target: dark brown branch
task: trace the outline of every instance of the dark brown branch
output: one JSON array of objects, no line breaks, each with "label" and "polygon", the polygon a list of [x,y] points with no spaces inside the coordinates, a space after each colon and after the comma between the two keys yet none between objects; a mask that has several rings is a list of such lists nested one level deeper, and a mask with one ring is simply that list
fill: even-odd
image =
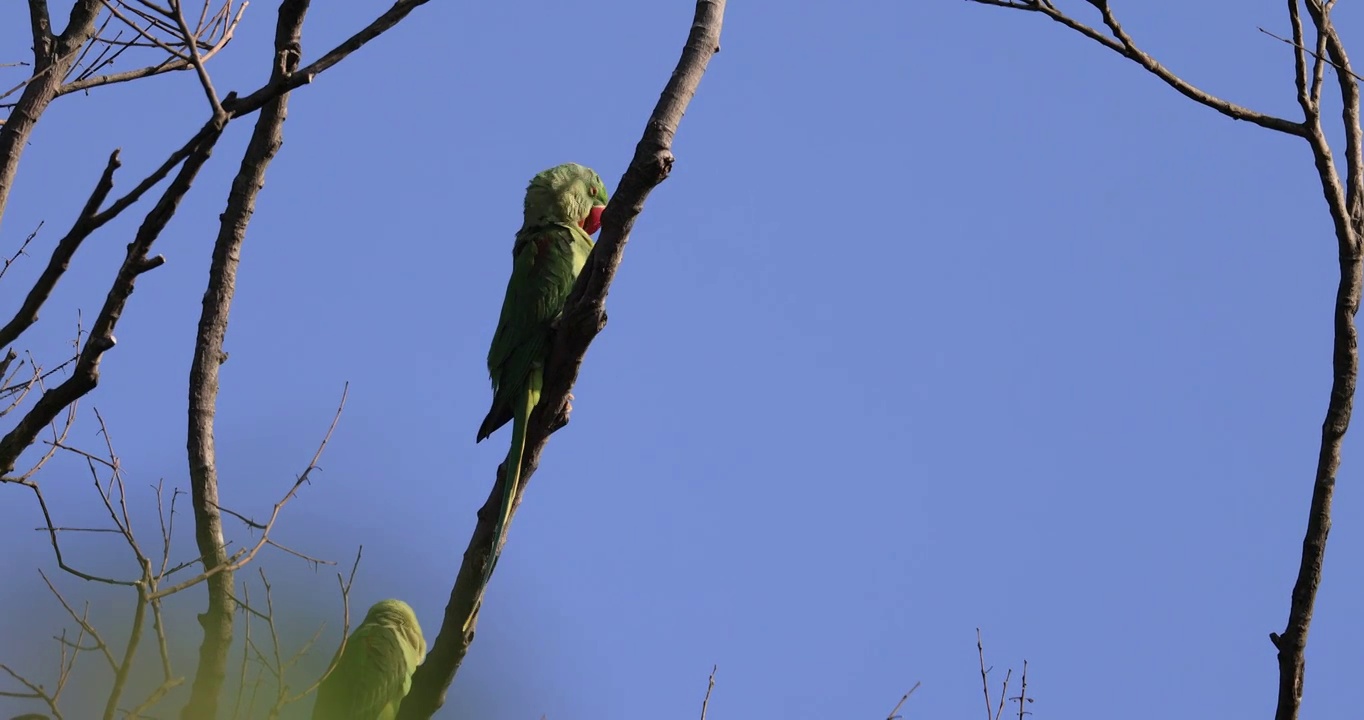
[{"label": "dark brown branch", "polygon": [[76,60],[72,63],[63,79],[69,77],[73,74],[78,74],[79,69],[86,63],[87,58],[96,46],[101,46],[101,51],[97,57],[97,61],[106,54],[112,45],[98,41],[106,31],[112,19],[111,17],[106,17],[92,35],[91,42],[87,42],[80,48]]},{"label": "dark brown branch", "polygon": [[80,47],[91,37],[95,21],[99,15],[102,4],[101,0],[76,0],[69,14],[67,26],[59,38],[60,42],[58,52],[64,54],[69,53]]},{"label": "dark brown branch", "polygon": [[30,138],[38,119],[55,97],[63,79],[77,58],[80,47],[92,37],[95,31],[94,22],[98,13],[99,0],[79,0],[73,5],[66,30],[58,37],[52,38],[46,4],[40,0],[30,0],[30,16],[40,11],[43,17],[31,21],[33,32],[38,33],[39,25],[47,38],[42,49],[35,47],[35,62],[32,76],[4,124],[0,124],[0,221],[3,216],[17,172],[20,158]]},{"label": "dark brown branch", "polygon": [[0,221],[2,221],[8,198],[16,176],[21,156],[31,136],[38,119],[55,97],[66,70],[75,58],[74,54],[58,57],[45,67],[35,67],[32,80],[24,86],[24,90],[4,123],[0,125]]},{"label": "dark brown branch", "polygon": [[1310,125],[1318,108],[1311,98],[1310,89],[1311,80],[1308,75],[1308,67],[1306,57],[1305,36],[1301,19],[1298,0],[1288,0],[1288,11],[1292,36],[1290,43],[1294,49],[1294,68],[1298,102],[1304,113],[1304,123]]},{"label": "dark brown branch", "polygon": [[[1190,99],[1237,119],[1245,119],[1267,128],[1303,137],[1310,147],[1322,192],[1332,221],[1339,257],[1339,281],[1333,312],[1332,386],[1323,426],[1299,570],[1292,591],[1288,621],[1283,632],[1269,634],[1276,648],[1280,675],[1275,720],[1298,720],[1303,692],[1306,641],[1323,570],[1326,544],[1331,524],[1331,508],[1344,437],[1349,427],[1358,374],[1358,333],[1355,321],[1364,287],[1364,253],[1360,247],[1364,234],[1364,132],[1361,128],[1361,99],[1357,78],[1340,37],[1329,15],[1330,2],[1303,0],[1316,32],[1316,52],[1308,50],[1298,0],[1288,0],[1288,12],[1294,50],[1294,72],[1296,95],[1305,117],[1299,124],[1252,113],[1189,86],[1139,50],[1118,24],[1106,0],[1089,0],[1099,10],[1114,37],[1108,37],[1065,16],[1046,3],[1019,4],[994,0],[971,0],[980,4],[1003,6],[1042,13],[1141,64]],[[1343,184],[1321,120],[1321,88],[1326,64],[1334,66],[1342,101],[1342,126],[1346,142],[1345,154],[1346,178]],[[1306,58],[1309,53],[1314,61],[1309,74]]]},{"label": "dark brown branch", "polygon": [[[700,713],[700,720],[706,720],[708,709],[708,704],[715,685],[715,674],[719,667],[714,665],[708,679],[707,689],[704,695]],[[896,709],[898,710],[899,706],[897,703]],[[894,717],[894,711],[890,714]],[[908,698],[908,694],[904,697]]]},{"label": "dark brown branch", "polygon": [[46,0],[28,0],[32,42],[35,61],[34,65],[36,69],[41,70],[50,62],[52,49],[51,45],[53,38],[51,30],[50,14]]},{"label": "dark brown branch", "polygon": [[175,16],[176,22],[184,40],[189,59],[194,67],[211,108],[215,116],[220,116],[224,114],[216,90],[208,73],[198,47],[198,38],[189,27],[182,10],[179,0],[169,0],[171,10]]},{"label": "dark brown branch", "polygon": [[[570,296],[546,370],[543,396],[529,422],[520,488],[513,502],[513,514],[550,435],[566,422],[566,403],[590,343],[606,324],[604,303],[632,227],[650,192],[667,178],[673,163],[671,145],[676,129],[713,55],[718,52],[725,0],[698,0],[691,30],[679,61],[647,123],[631,162],[604,213],[600,238]],[[472,640],[484,563],[491,561],[493,529],[500,510],[502,468],[497,481],[477,515],[478,520],[450,594],[441,628],[424,663],[416,670],[411,691],[401,706],[399,717],[404,720],[428,719],[444,704],[445,694]]]},{"label": "dark brown branch", "polygon": [[175,212],[221,135],[224,124],[210,121],[197,135],[191,152],[156,204],[148,213],[128,249],[126,255],[70,377],[54,388],[45,392],[13,429],[0,440],[0,478],[12,471],[20,454],[34,442],[39,431],[56,417],[59,412],[94,388],[98,384],[100,359],[104,353],[115,345],[114,330],[133,291],[137,277],[163,263],[164,258],[147,256],[151,247]]},{"label": "dark brown branch", "polygon": [[37,279],[12,319],[0,329],[0,347],[9,346],[28,328],[38,321],[40,310],[61,277],[68,268],[70,261],[81,244],[98,226],[94,221],[95,215],[113,187],[113,175],[120,165],[119,151],[115,150],[110,156],[102,175],[69,232],[56,244],[46,267]]},{"label": "dark brown branch", "polygon": [[1301,124],[1274,116],[1258,112],[1214,96],[1184,80],[1139,48],[1118,22],[1106,2],[1090,2],[1101,11],[1105,23],[1111,32],[1111,36],[1080,22],[1060,11],[1048,2],[1009,2],[1001,0],[967,0],[976,4],[1000,7],[1039,13],[1091,39],[1136,63],[1188,98],[1233,119],[1246,121],[1270,129],[1292,135],[1304,136]]},{"label": "dark brown branch", "polygon": [[[126,82],[164,73],[194,69],[190,58],[182,57],[177,53],[172,53],[163,60],[155,64],[135,69],[95,76],[88,70],[79,77],[64,84],[57,91],[57,97],[71,93],[111,84]],[[201,62],[206,63],[231,41],[246,9],[247,3],[242,3],[234,16],[225,15],[230,5],[224,4],[219,16],[223,20],[210,29],[209,38],[217,38],[209,43],[198,43],[202,47]],[[124,47],[140,44],[140,43],[124,43]]]},{"label": "dark brown branch", "polygon": [[[152,31],[152,27],[161,27],[164,31],[169,32],[173,29],[165,25],[165,23],[144,13],[138,13],[143,19],[149,22],[148,26],[144,28],[136,21],[123,14],[111,0],[101,0],[101,2],[112,15],[117,18],[125,25],[135,31],[145,42],[134,41],[132,45],[159,48],[172,58],[189,63],[191,59],[188,53],[188,45],[186,45],[186,52],[182,52],[164,40],[156,36]],[[136,12],[136,8],[130,6],[126,9]]]},{"label": "dark brown branch", "polygon": [[1358,372],[1358,333],[1354,320],[1359,308],[1364,276],[1362,271],[1360,242],[1364,232],[1364,197],[1360,197],[1364,174],[1361,150],[1364,139],[1360,124],[1360,96],[1347,55],[1328,14],[1319,5],[1310,1],[1304,3],[1328,54],[1330,63],[1338,68],[1337,76],[1342,97],[1342,123],[1346,138],[1346,187],[1343,191],[1317,111],[1309,140],[1337,236],[1340,277],[1334,309],[1334,328],[1332,384],[1322,435],[1298,574],[1292,590],[1288,621],[1282,634],[1270,633],[1276,649],[1280,675],[1275,720],[1297,720],[1303,695],[1306,642],[1324,566],[1324,556],[1331,523],[1331,506],[1344,437],[1351,417]]},{"label": "dark brown branch", "polygon": [[[282,130],[289,96],[286,91],[264,104],[232,186],[216,239],[195,344],[189,382],[188,437],[187,446],[196,543],[206,571],[213,572],[207,579],[208,609],[199,617],[204,632],[190,698],[180,713],[182,718],[212,720],[216,717],[222,685],[226,677],[228,652],[233,640],[234,604],[232,598],[233,578],[223,538],[214,434],[214,422],[219,384],[219,368],[224,358],[223,347],[242,245],[267,168],[282,143]],[[281,82],[296,70],[301,53],[300,44],[302,26],[309,4],[308,0],[285,0],[279,7],[271,83]]]},{"label": "dark brown branch", "polygon": [[[1301,44],[1301,40],[1295,40],[1283,37],[1262,27],[1257,27],[1258,31],[1267,36],[1295,48],[1295,77],[1300,64],[1305,69],[1305,60],[1303,53],[1311,54],[1315,60],[1329,63],[1339,71],[1347,74],[1357,81],[1364,81],[1364,78],[1354,72],[1331,63],[1324,55],[1307,48]],[[1297,25],[1293,26],[1294,35],[1301,34],[1300,20]],[[1297,13],[1293,12],[1291,17],[1290,24],[1297,20]],[[1297,9],[1296,1],[1290,4],[1290,8]]]},{"label": "dark brown branch", "polygon": [[394,5],[368,25],[317,60],[285,77],[273,79],[265,86],[243,97],[232,100],[224,100],[223,107],[234,117],[253,112],[272,98],[313,81],[316,76],[339,62],[353,52],[393,27],[414,10],[430,0],[398,0]]},{"label": "dark brown branch", "polygon": [[56,94],[60,96],[105,85],[121,83],[170,72],[192,69],[192,65],[185,60],[168,58],[160,63],[136,69],[102,75],[81,78],[62,85]]},{"label": "dark brown branch", "polygon": [[[0,279],[2,279],[9,269],[19,258],[27,255],[27,249],[29,245],[37,236],[45,221],[40,221],[37,227],[27,235],[13,255],[4,259],[3,265],[0,268]],[[0,375],[4,375],[4,370],[0,368]],[[4,344],[0,342],[0,347]]]}]

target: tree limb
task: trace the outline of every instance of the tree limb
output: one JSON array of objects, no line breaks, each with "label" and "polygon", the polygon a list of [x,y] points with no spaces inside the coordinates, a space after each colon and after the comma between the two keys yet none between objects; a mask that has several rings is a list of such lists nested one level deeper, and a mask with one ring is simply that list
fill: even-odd
[{"label": "tree limb", "polygon": [[247,96],[223,101],[223,107],[234,117],[253,112],[271,98],[311,82],[317,75],[336,64],[353,52],[393,27],[414,10],[430,0],[398,0],[394,5],[365,27],[312,63],[283,78],[276,79]]},{"label": "tree limb", "polygon": [[150,248],[175,212],[221,135],[225,124],[211,121],[199,132],[191,143],[192,148],[176,176],[147,215],[138,230],[86,341],[80,352],[71,376],[54,388],[46,391],[18,423],[0,441],[0,478],[12,471],[19,455],[33,443],[42,427],[46,426],[64,408],[93,389],[98,383],[100,361],[104,352],[115,346],[114,329],[134,288],[137,277],[165,262],[160,256],[148,258]]},{"label": "tree limb", "polygon": [[[180,57],[178,53],[174,53],[158,63],[135,69],[100,75],[84,75],[62,85],[57,92],[57,97],[106,85],[121,83],[170,72],[195,69],[189,58]],[[229,17],[226,13],[230,8],[230,2],[223,5],[222,24],[213,26],[214,31],[209,38],[214,38],[201,54],[201,62],[206,63],[227,45],[235,36],[235,31],[239,24],[249,3],[241,3],[234,16]]]},{"label": "tree limb", "polygon": [[[1358,374],[1358,331],[1355,323],[1364,284],[1364,136],[1361,126],[1361,98],[1357,78],[1340,37],[1329,15],[1333,0],[1301,0],[1316,32],[1316,52],[1308,51],[1298,0],[1288,0],[1288,15],[1294,51],[1294,86],[1305,119],[1296,123],[1250,111],[1198,90],[1173,74],[1137,48],[1115,18],[1106,0],[1087,0],[1100,11],[1112,38],[1067,17],[1045,0],[969,0],[976,3],[1039,12],[1137,62],[1185,96],[1233,118],[1304,138],[1310,147],[1322,192],[1333,224],[1339,259],[1339,279],[1333,314],[1332,387],[1323,425],[1300,564],[1292,591],[1288,620],[1283,633],[1269,633],[1275,647],[1280,671],[1275,720],[1298,720],[1303,692],[1306,641],[1324,565],[1325,549],[1331,523],[1331,508],[1344,437],[1349,427]],[[1326,64],[1335,67],[1342,103],[1346,177],[1343,184],[1321,120],[1321,90]],[[1306,57],[1310,52],[1314,61],[1309,71]]]},{"label": "tree limb", "polygon": [[[196,541],[206,572],[225,568],[207,578],[208,609],[199,617],[204,633],[190,698],[182,710],[181,718],[211,720],[215,719],[233,637],[234,602],[231,594],[234,580],[223,539],[214,435],[214,423],[219,385],[219,368],[225,357],[223,349],[242,245],[266,171],[282,143],[282,128],[287,112],[289,94],[285,91],[264,104],[234,180],[216,239],[196,339],[189,381],[188,430],[187,446]],[[292,75],[299,63],[302,26],[310,0],[284,0],[279,7],[271,83]],[[214,97],[215,118],[228,118]]]},{"label": "tree limb", "polygon": [[[1358,373],[1358,333],[1354,320],[1359,308],[1364,276],[1359,239],[1364,235],[1364,197],[1360,197],[1364,171],[1361,155],[1360,96],[1347,55],[1325,7],[1313,0],[1304,3],[1332,64],[1336,66],[1343,107],[1342,124],[1346,137],[1346,187],[1343,191],[1320,120],[1319,93],[1309,99],[1309,119],[1314,120],[1309,138],[1323,189],[1336,231],[1340,276],[1333,314],[1334,327],[1332,385],[1322,435],[1298,574],[1292,589],[1288,621],[1282,634],[1269,634],[1276,648],[1280,673],[1275,720],[1297,720],[1303,695],[1306,641],[1324,565],[1324,556],[1331,523],[1331,507],[1344,437],[1349,426]],[[1296,0],[1290,0],[1290,14],[1296,14]]]},{"label": "tree limb", "polygon": [[[633,158],[604,213],[600,237],[569,298],[546,369],[542,400],[529,419],[520,488],[513,500],[513,514],[550,435],[566,422],[566,403],[590,343],[606,324],[604,303],[630,232],[650,192],[667,178],[673,163],[671,144],[678,125],[713,55],[718,52],[725,0],[698,0],[691,30],[679,62],[650,117]],[[446,692],[472,642],[484,563],[492,561],[492,537],[501,502],[503,468],[499,467],[496,483],[477,515],[478,521],[453,584],[440,630],[425,661],[414,675],[411,691],[400,708],[399,719],[410,720],[430,718],[444,703]]]},{"label": "tree limb", "polygon": [[[84,5],[97,5],[99,0],[80,0],[72,10],[72,22],[60,38],[46,44],[54,46],[42,52],[43,57],[38,57],[39,50],[35,47],[35,62],[31,79],[0,129],[0,221],[2,221],[9,194],[13,186],[20,159],[38,119],[55,97],[64,77],[76,59],[77,53],[71,50],[73,41],[77,50],[94,33],[94,14],[87,17],[80,12]],[[87,20],[78,26],[75,22],[83,19]]]},{"label": "tree limb", "polygon": [[35,71],[43,69],[51,61],[52,43],[53,37],[51,32],[50,13],[46,0],[28,0],[31,31],[33,46]]},{"label": "tree limb", "polygon": [[1298,123],[1249,109],[1210,94],[1184,80],[1139,48],[1122,27],[1109,8],[1108,3],[1093,0],[1089,3],[1099,9],[1111,36],[1076,20],[1053,6],[1050,2],[1031,0],[1024,2],[1009,2],[1005,0],[967,0],[979,4],[1039,13],[1058,23],[1075,31],[1135,62],[1173,88],[1190,99],[1236,120],[1243,120],[1266,128],[1301,137],[1304,133],[1302,126]]}]

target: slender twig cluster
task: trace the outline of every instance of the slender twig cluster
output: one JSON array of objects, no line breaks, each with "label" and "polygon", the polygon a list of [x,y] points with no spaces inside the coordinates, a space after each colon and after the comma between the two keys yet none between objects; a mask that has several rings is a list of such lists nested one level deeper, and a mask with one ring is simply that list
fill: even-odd
[{"label": "slender twig cluster", "polygon": [[[100,12],[98,23],[85,41],[69,50],[66,56],[54,58],[47,68],[10,87],[0,90],[0,110],[15,107],[18,103],[13,97],[32,83],[60,70],[61,76],[57,96],[180,70],[194,69],[205,77],[204,64],[222,50],[231,41],[249,3],[230,0],[204,0],[192,25],[188,21],[180,0],[170,0],[166,6],[146,0],[99,0]],[[115,68],[140,54],[150,55],[149,61],[124,70]],[[30,66],[27,62],[12,65]]]},{"label": "slender twig cluster", "polygon": [[993,667],[987,668],[984,653],[980,629],[976,628],[979,664],[986,715],[986,720],[1001,720],[1006,701],[1018,703],[1018,715],[1020,720],[1029,713],[1025,711],[1026,704],[1034,702],[1033,698],[1027,697],[1027,660],[1023,661],[1020,695],[1008,698],[1008,689],[1012,674],[1012,668],[1006,669],[1006,674],[1001,686],[997,705],[993,703],[989,687],[988,674]]},{"label": "slender twig cluster", "polygon": [[[239,688],[248,687],[248,658],[256,687],[273,684],[270,715],[307,695],[318,683],[301,683],[305,690],[293,693],[284,678],[314,641],[286,657],[275,629],[271,585],[262,573],[265,608],[253,607],[246,584],[236,585],[231,578],[269,546],[316,566],[330,563],[274,541],[273,534],[285,507],[312,476],[344,409],[346,392],[315,455],[261,521],[222,506],[212,439],[223,338],[235,282],[235,264],[266,168],[278,150],[289,94],[394,26],[427,0],[400,0],[351,37],[303,68],[300,40],[308,0],[281,1],[269,82],[246,93],[219,96],[207,63],[229,43],[244,16],[247,2],[212,0],[191,7],[183,0],[75,0],[64,30],[55,30],[46,0],[28,0],[34,61],[5,65],[28,70],[28,78],[0,90],[0,111],[9,110],[0,127],[0,218],[34,127],[54,99],[71,93],[192,68],[209,108],[205,122],[159,165],[120,196],[112,195],[121,155],[114,151],[69,230],[50,244],[49,256],[25,291],[4,294],[15,302],[0,318],[0,419],[0,484],[27,488],[33,496],[59,570],[82,581],[129,589],[136,595],[126,637],[109,638],[67,600],[45,573],[42,578],[76,627],[58,638],[60,654],[55,684],[35,682],[8,664],[1,667],[18,687],[1,695],[40,701],[51,715],[62,718],[61,697],[82,652],[97,652],[113,679],[103,717],[137,717],[161,703],[173,688],[192,680],[184,717],[213,718],[219,710],[234,614],[245,617],[247,642]],[[115,331],[140,276],[165,262],[150,252],[231,121],[255,113],[259,115],[223,213],[208,284],[218,303],[205,303],[190,381],[190,468],[188,493],[157,482],[155,496],[161,539],[154,552],[139,541],[127,495],[125,478],[102,415],[93,413],[106,446],[97,453],[78,448],[68,440],[82,398],[99,384],[101,357],[116,346]],[[38,320],[85,240],[150,197],[149,204],[91,324],[79,322],[72,356],[50,367],[17,346]],[[46,499],[38,472],[59,452],[84,462],[109,526],[72,528],[57,521],[64,512]],[[209,597],[197,667],[189,673],[173,664],[161,607],[167,598],[206,585]],[[120,536],[135,569],[126,574],[86,568],[63,547],[62,537],[85,532]],[[160,682],[143,697],[129,699],[131,670],[146,639],[155,638]],[[197,551],[187,558],[173,559],[175,514],[186,494],[192,510]],[[36,229],[2,259],[0,282],[15,263],[31,257],[43,241]],[[238,519],[253,541],[237,546],[222,537],[221,515]],[[349,629],[349,596],[356,566],[348,579],[339,577],[345,630]],[[270,635],[268,647],[250,636],[250,618],[265,622]],[[255,706],[238,691],[237,716],[256,717]],[[137,66],[135,58],[153,56],[153,61]]]}]

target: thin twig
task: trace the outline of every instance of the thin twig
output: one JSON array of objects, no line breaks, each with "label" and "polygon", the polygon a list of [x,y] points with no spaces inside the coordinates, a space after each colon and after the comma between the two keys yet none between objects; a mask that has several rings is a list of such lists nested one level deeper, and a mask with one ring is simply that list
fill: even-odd
[{"label": "thin twig", "polygon": [[[19,257],[26,255],[26,250],[29,244],[34,240],[41,229],[45,221],[40,221],[37,227],[31,232],[28,235],[14,254],[4,260],[3,267],[0,267],[0,279],[2,279],[12,264],[17,261]],[[0,370],[0,374],[3,374],[3,370]]]},{"label": "thin twig", "polygon": [[1301,124],[1244,107],[1212,95],[1184,80],[1138,47],[1122,27],[1105,2],[1090,2],[1099,9],[1111,35],[1082,23],[1059,10],[1049,2],[1010,2],[1003,0],[967,0],[979,4],[1037,13],[1077,32],[1135,62],[1183,95],[1196,102],[1234,119],[1241,120],[1284,133],[1302,137],[1306,133]]},{"label": "thin twig", "polygon": [[994,716],[994,720],[1000,720],[1006,702],[1008,687],[1013,669],[1009,668],[1006,671],[1006,676],[1002,684],[1001,691],[999,698],[999,703]]},{"label": "thin twig", "polygon": [[182,12],[180,0],[169,0],[171,10],[182,34],[192,62],[211,108],[215,117],[221,117],[225,115],[210,77],[206,69],[198,47],[198,37],[190,30]]},{"label": "thin twig", "polygon": [[277,522],[283,509],[296,495],[300,487],[309,481],[312,472],[319,469],[318,463],[328,444],[339,422],[348,394],[348,382],[343,387],[342,397],[328,429],[309,464],[279,500],[273,505],[270,516],[261,526],[261,536],[251,547],[239,549],[228,558],[228,563],[215,566],[195,576],[170,587],[158,590],[151,597],[158,599],[174,594],[205,581],[222,572],[234,572],[250,563],[262,548],[269,544],[269,536]]},{"label": "thin twig", "polygon": [[899,720],[903,717],[898,714],[899,710],[912,694],[914,692],[920,687],[921,683],[916,681],[913,687],[903,695],[888,715],[887,720]]},{"label": "thin twig", "polygon": [[708,708],[708,703],[715,684],[715,674],[718,669],[718,665],[713,665],[708,681],[707,689],[703,698],[700,715],[700,720],[706,720]]},{"label": "thin twig", "polygon": [[980,668],[985,705],[987,713],[986,720],[993,720],[992,716],[990,695],[988,687],[987,669],[985,663],[983,651],[983,645],[980,628],[976,628],[977,636],[977,643]]},{"label": "thin twig", "polygon": [[1316,59],[1326,63],[1340,72],[1344,73],[1358,81],[1364,82],[1364,78],[1350,70],[1343,68],[1321,54],[1311,49],[1305,47],[1298,42],[1278,35],[1262,27],[1257,26],[1257,30],[1266,35],[1274,39],[1289,45],[1295,49],[1305,51]]},{"label": "thin twig", "polygon": [[1026,696],[1027,678],[1027,668],[1028,664],[1026,658],[1023,663],[1023,668],[1021,676],[1021,684],[1020,695],[1016,698],[1019,704],[1018,720],[1024,720],[1025,714],[1030,714],[1025,711],[1025,704],[1034,701]]}]

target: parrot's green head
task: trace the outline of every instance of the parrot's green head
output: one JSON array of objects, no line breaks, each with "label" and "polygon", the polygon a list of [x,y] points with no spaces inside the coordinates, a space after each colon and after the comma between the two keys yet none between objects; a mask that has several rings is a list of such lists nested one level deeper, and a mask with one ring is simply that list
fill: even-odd
[{"label": "parrot's green head", "polygon": [[525,227],[544,222],[564,222],[579,225],[589,234],[595,233],[600,227],[602,213],[608,201],[608,195],[604,184],[599,175],[588,167],[574,163],[566,163],[541,172],[532,179],[526,193],[524,204]]},{"label": "parrot's green head", "polygon": [[419,661],[426,656],[427,646],[418,620],[413,609],[406,602],[396,599],[387,599],[376,603],[369,610],[362,624],[387,626],[393,628],[402,635],[411,647],[417,650]]}]

